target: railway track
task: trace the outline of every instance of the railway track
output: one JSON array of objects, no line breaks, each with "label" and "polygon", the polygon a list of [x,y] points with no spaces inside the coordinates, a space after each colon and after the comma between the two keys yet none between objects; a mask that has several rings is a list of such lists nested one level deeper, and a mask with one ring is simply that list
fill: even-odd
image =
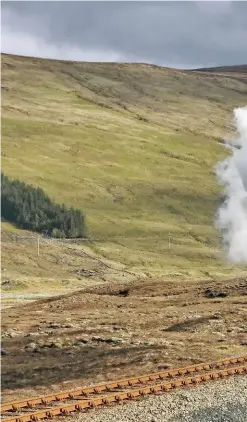
[{"label": "railway track", "polygon": [[59,415],[68,415],[74,412],[85,411],[99,406],[116,403],[126,400],[134,399],[142,397],[146,395],[170,391],[174,389],[188,386],[192,386],[211,381],[228,377],[234,375],[247,374],[247,356],[244,356],[207,363],[197,364],[181,368],[162,371],[141,376],[117,380],[112,382],[86,387],[76,389],[38,397],[12,402],[2,404],[1,409],[2,421],[7,422],[29,422],[52,418]]}]

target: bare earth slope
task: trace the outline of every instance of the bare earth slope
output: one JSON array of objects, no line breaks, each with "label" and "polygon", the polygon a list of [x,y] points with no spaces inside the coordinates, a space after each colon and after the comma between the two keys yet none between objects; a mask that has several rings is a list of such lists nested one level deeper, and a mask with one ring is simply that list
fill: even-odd
[{"label": "bare earth slope", "polygon": [[[247,94],[247,74],[241,70],[226,73],[183,71],[142,64],[88,63],[57,61],[2,55],[2,168],[7,175],[41,187],[56,201],[79,207],[85,211],[90,236],[98,240],[86,245],[87,252],[130,274],[182,279],[211,278],[240,274],[245,268],[234,269],[223,261],[219,248],[219,236],[213,226],[219,195],[212,166],[227,153],[218,142],[232,133],[231,113],[234,107],[246,104]],[[59,280],[63,277],[78,282],[78,271],[84,278],[82,269],[93,269],[86,258],[84,245],[78,245],[76,251],[62,244],[41,245],[40,257],[31,241],[24,247],[19,240],[13,241],[12,234],[20,236],[21,232],[15,230],[7,224],[3,224],[3,255],[4,277],[8,280]],[[168,233],[172,234],[172,248],[168,249]]]}]

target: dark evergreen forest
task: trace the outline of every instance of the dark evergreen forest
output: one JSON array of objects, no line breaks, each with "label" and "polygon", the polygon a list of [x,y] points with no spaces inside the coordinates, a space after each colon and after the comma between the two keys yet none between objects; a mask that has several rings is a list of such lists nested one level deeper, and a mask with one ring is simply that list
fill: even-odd
[{"label": "dark evergreen forest", "polygon": [[64,237],[69,238],[86,237],[86,227],[83,213],[79,209],[67,208],[63,205],[55,204],[41,188],[36,188],[18,180],[10,180],[7,176],[2,173],[1,176],[2,183],[1,188],[1,197],[2,217],[9,222],[14,223],[17,227],[46,234],[53,237]]}]

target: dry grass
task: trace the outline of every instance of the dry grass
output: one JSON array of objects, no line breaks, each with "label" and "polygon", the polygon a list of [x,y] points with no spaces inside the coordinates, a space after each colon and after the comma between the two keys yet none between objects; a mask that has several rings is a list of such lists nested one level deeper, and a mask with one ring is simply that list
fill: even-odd
[{"label": "dry grass", "polygon": [[[165,367],[177,367],[198,362],[203,362],[246,353],[247,336],[246,331],[246,279],[220,281],[186,282],[135,282],[95,288],[88,288],[76,293],[4,310],[2,315],[3,319],[2,332],[12,332],[12,338],[4,337],[2,345],[8,352],[2,368],[2,386],[5,400],[44,393],[55,390],[66,389],[81,385],[156,371]],[[220,296],[215,298],[207,298],[207,289]],[[36,351],[25,346],[36,343]]]}]

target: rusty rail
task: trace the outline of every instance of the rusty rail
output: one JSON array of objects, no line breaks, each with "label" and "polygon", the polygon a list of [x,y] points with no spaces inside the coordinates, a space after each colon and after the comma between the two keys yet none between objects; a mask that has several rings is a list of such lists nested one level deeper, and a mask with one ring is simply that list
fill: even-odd
[{"label": "rusty rail", "polygon": [[[232,358],[214,362],[190,366],[182,368],[159,372],[143,376],[124,379],[99,385],[39,397],[10,403],[3,404],[1,408],[2,416],[5,416],[3,422],[26,422],[37,421],[38,419],[51,418],[58,415],[66,415],[72,412],[76,412],[111,403],[116,403],[125,400],[133,399],[147,395],[171,390],[176,388],[190,386],[233,375],[246,374],[247,370],[247,356]],[[29,413],[8,418],[2,413],[9,411],[20,413],[22,408],[32,408],[38,405],[47,405],[51,402],[54,407],[47,409],[43,409]],[[128,390],[123,392],[96,397],[88,397],[89,394],[97,395],[103,391],[110,392],[116,388],[123,388],[128,386]],[[54,406],[54,401],[68,401],[77,399],[76,403]],[[157,380],[162,380],[169,377],[171,381],[152,385],[147,384]],[[148,385],[139,389],[134,387],[139,384],[146,384]],[[189,377],[187,376],[193,373],[199,373],[203,372],[202,374]],[[85,399],[78,400],[81,395]],[[218,369],[223,366],[226,369]]]}]

